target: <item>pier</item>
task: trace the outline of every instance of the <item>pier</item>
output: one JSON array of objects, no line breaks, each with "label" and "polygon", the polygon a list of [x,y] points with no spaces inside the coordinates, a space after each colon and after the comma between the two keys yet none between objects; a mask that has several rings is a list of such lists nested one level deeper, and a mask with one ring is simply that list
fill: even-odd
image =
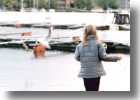
[{"label": "pier", "polygon": [[[45,49],[48,50],[57,50],[61,51],[74,52],[76,47],[78,44],[78,43],[74,41],[70,38],[67,37],[66,39],[66,37],[64,38],[59,39],[59,40],[55,38],[50,40],[49,43],[51,47],[50,49]],[[107,48],[106,52],[109,53],[129,53],[130,51],[130,47],[126,45],[124,45],[120,43],[114,44],[116,43],[110,42],[103,42],[107,44]],[[6,39],[0,39],[0,48],[23,48],[23,42],[22,40],[18,40]],[[36,40],[28,40],[24,41],[24,43],[31,49],[34,47],[32,46],[36,46],[35,45]],[[82,41],[78,41],[79,43]]]}]

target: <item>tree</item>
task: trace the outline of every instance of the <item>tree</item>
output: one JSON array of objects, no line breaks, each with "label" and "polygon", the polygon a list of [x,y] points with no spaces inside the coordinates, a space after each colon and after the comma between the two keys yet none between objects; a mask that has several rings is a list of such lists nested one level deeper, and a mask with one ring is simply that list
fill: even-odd
[{"label": "tree", "polygon": [[0,8],[2,8],[3,4],[3,0],[0,0]]},{"label": "tree", "polygon": [[93,0],[87,0],[86,4],[86,8],[87,10],[91,10],[93,7]]},{"label": "tree", "polygon": [[50,0],[50,8],[53,9],[57,9],[58,5],[57,0]]},{"label": "tree", "polygon": [[33,0],[24,0],[23,4],[24,2],[24,7],[30,8],[33,7]]},{"label": "tree", "polygon": [[57,9],[58,5],[57,0],[39,0],[39,8],[52,9]]},{"label": "tree", "polygon": [[93,0],[75,0],[75,7],[79,9],[83,9],[90,10],[93,8]]},{"label": "tree", "polygon": [[17,0],[3,0],[3,4],[8,10],[12,10],[17,3]]},{"label": "tree", "polygon": [[95,0],[93,1],[97,4],[96,5],[101,7],[105,10],[107,10],[109,8],[117,9],[119,6],[120,0]]},{"label": "tree", "polygon": [[48,0],[39,0],[38,8],[39,6],[39,8],[43,8],[48,9]]},{"label": "tree", "polygon": [[120,3],[120,1],[118,0],[110,0],[109,5],[110,8],[117,9],[119,7]]},{"label": "tree", "polygon": [[20,10],[20,4],[21,0],[15,0],[14,4],[13,5],[13,9],[16,10]]}]

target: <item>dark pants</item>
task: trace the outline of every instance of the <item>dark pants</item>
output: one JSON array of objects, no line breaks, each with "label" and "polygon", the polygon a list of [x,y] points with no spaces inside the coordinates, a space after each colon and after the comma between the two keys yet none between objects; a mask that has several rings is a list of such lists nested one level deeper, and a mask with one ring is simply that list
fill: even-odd
[{"label": "dark pants", "polygon": [[100,78],[100,77],[96,78],[84,78],[83,81],[84,79],[84,84],[86,91],[98,91],[99,90]]}]

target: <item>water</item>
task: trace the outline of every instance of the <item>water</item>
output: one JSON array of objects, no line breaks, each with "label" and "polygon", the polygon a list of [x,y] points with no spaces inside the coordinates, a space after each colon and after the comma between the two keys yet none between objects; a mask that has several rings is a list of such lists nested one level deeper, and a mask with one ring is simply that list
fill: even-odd
[{"label": "water", "polygon": [[[81,80],[77,78],[78,70],[79,63],[78,63],[74,60],[74,56],[73,53],[68,53],[56,51],[47,51],[45,55],[47,56],[43,59],[35,59],[33,56],[33,55],[32,51],[27,52],[21,49],[22,50],[10,49],[0,49],[1,54],[0,55],[1,61],[2,63],[0,65],[0,87],[1,89],[16,90],[49,90],[47,91],[56,90],[77,90],[77,91],[82,89],[82,86],[76,89],[76,85],[73,84],[77,83],[83,83],[79,81]],[[77,85],[79,86],[81,84]]]},{"label": "water", "polygon": [[[74,53],[65,52],[57,51],[46,51],[44,59],[36,59],[34,58],[32,50],[28,51],[28,52],[22,49],[12,49],[0,48],[0,90],[17,91],[84,91],[84,87],[82,79],[78,77],[78,75],[80,68],[80,63],[75,60],[74,57]],[[122,60],[118,62],[103,62],[104,67],[107,73],[107,75],[101,78],[100,92],[101,91],[129,91],[130,89],[130,55],[123,54],[119,54],[122,56]],[[24,31],[32,31],[34,36],[35,35],[41,35],[45,36],[48,31],[47,29],[35,28],[20,28],[18,29],[9,27],[1,27],[0,29],[1,29],[0,33],[2,34],[12,32],[16,32],[20,33]],[[71,37],[74,35],[81,35],[82,30],[84,29],[79,29],[77,30],[55,30],[53,36],[54,37],[62,36],[67,37]],[[12,37],[16,37],[18,35],[12,35]]]},{"label": "water", "polygon": [[[80,68],[80,64],[74,58],[74,53],[70,53],[57,51],[46,51],[46,57],[43,59],[34,59],[32,51],[27,52],[21,49],[0,49],[0,61],[1,59],[0,68],[0,89],[3,90],[18,90],[45,91],[84,91],[84,87],[82,79],[78,77],[77,76],[79,72]],[[102,77],[101,82],[100,90],[103,91],[128,91],[130,88],[130,57],[131,56],[122,54],[123,59],[120,61],[116,63],[112,62],[103,62],[105,70],[106,70],[107,74],[106,76]]]},{"label": "water", "polygon": [[[32,36],[39,36],[43,37],[48,35],[48,29],[46,28],[32,28],[34,27],[28,28],[21,28],[7,27],[0,27],[0,31],[1,29],[0,34],[7,34],[9,33],[12,35],[7,35],[6,37],[14,38],[19,37],[21,37],[21,33],[26,32],[32,32]],[[71,37],[76,35],[77,36],[81,35],[83,33],[83,29],[81,29],[83,28],[74,30],[70,29],[65,29],[67,30],[63,29],[54,29],[52,34],[50,35],[53,37]],[[3,36],[0,35],[0,36],[1,37]],[[15,34],[16,33],[18,34]]]}]

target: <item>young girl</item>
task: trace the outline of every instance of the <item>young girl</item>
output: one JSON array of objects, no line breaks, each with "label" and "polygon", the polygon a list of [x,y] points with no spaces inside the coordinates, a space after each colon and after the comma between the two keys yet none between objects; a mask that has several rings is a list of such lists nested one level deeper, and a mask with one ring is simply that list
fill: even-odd
[{"label": "young girl", "polygon": [[75,52],[75,56],[76,60],[80,61],[81,65],[80,74],[79,72],[79,77],[82,77],[84,81],[84,84],[86,91],[98,91],[99,89],[100,80],[101,76],[105,75],[105,72],[103,66],[101,62],[102,60],[105,61],[114,61],[114,62],[121,59],[121,57],[115,56],[110,56],[106,54],[106,51],[104,47],[100,41],[98,39],[96,32],[96,27],[91,25],[88,25],[85,29],[84,35],[83,36],[83,40],[76,48]]}]

